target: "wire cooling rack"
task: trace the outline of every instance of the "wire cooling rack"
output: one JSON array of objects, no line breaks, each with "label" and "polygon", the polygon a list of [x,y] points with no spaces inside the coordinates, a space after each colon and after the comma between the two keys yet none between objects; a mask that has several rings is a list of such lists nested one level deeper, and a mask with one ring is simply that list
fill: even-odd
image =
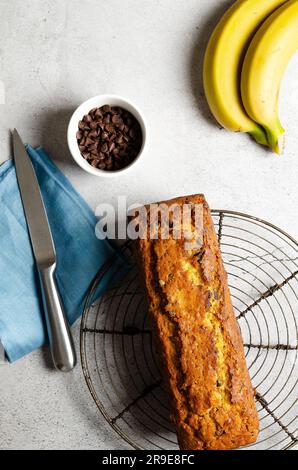
[{"label": "wire cooling rack", "polygon": [[[214,210],[212,214],[228,275],[233,304],[242,335],[251,379],[256,391],[256,401],[260,422],[260,433],[257,443],[245,448],[286,450],[294,447],[298,442],[297,423],[297,365],[298,333],[297,328],[298,296],[298,244],[293,238],[273,225],[255,217],[230,211]],[[98,274],[87,300],[81,324],[81,359],[83,372],[89,389],[97,406],[107,421],[118,434],[135,449],[157,450],[162,449],[173,450],[178,448],[175,431],[169,417],[168,397],[163,388],[162,378],[152,340],[144,298],[129,243],[122,248],[132,267],[124,279],[93,304],[96,288],[104,276],[109,274],[114,265],[113,260],[109,261]]]}]

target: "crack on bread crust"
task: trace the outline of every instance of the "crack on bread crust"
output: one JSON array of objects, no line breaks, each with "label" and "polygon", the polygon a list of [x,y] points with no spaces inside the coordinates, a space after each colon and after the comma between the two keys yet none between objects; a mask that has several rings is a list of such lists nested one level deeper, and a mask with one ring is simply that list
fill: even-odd
[{"label": "crack on bread crust", "polygon": [[[174,345],[175,357],[171,357],[175,363],[176,369],[181,372],[177,382],[177,387],[182,395],[184,404],[190,403],[191,399],[190,389],[191,385],[185,386],[186,379],[186,375],[183,371],[184,369],[181,363],[181,359],[183,351],[181,340],[181,336],[182,332],[179,323],[169,316],[166,308],[168,304],[166,301],[167,297],[167,281],[163,281],[162,287],[156,274],[157,272],[158,257],[155,250],[156,242],[151,244],[151,258],[152,262],[151,269],[154,274],[155,272],[154,280],[159,299],[159,305],[160,311],[167,317],[167,322],[171,324],[172,333],[170,338]],[[228,407],[229,402],[228,395],[231,379],[228,373],[226,362],[224,334],[219,321],[216,316],[216,307],[220,308],[215,298],[206,311],[206,318],[205,320],[206,326],[214,335],[214,348],[216,351],[216,380],[217,388],[214,392],[218,397],[218,408],[224,407],[224,403]],[[192,430],[197,439],[202,441],[202,445],[205,447],[202,431],[192,425],[193,415],[200,419],[208,417],[213,423],[216,430],[215,435],[220,436],[225,433],[223,426],[218,422],[212,412],[214,408],[210,403],[209,407],[204,413],[198,414],[193,410],[189,410],[187,415],[184,420]],[[208,295],[208,302],[210,299],[210,295],[209,285],[204,285],[206,281],[202,281],[201,286],[204,287]],[[196,276],[200,269],[200,265],[194,266]],[[220,285],[216,285],[216,292],[220,292]]]}]

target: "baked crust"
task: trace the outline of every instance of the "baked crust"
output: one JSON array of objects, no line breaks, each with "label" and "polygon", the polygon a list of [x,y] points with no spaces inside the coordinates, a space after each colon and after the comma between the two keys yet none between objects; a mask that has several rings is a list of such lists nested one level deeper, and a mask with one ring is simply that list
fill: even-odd
[{"label": "baked crust", "polygon": [[[140,239],[134,242],[135,250],[141,269],[149,304],[149,311],[159,349],[167,387],[171,396],[172,418],[175,424],[180,448],[184,450],[216,450],[232,449],[255,442],[259,426],[253,390],[246,364],[241,335],[232,306],[226,273],[223,266],[220,250],[210,211],[203,195],[195,195],[162,202],[168,206],[175,204],[201,205],[203,213],[203,233],[201,249],[185,249],[185,238],[174,239],[172,232],[167,240],[157,239],[151,240],[148,233],[146,239]],[[149,232],[149,220],[145,230]],[[144,223],[135,217],[137,223]]]}]

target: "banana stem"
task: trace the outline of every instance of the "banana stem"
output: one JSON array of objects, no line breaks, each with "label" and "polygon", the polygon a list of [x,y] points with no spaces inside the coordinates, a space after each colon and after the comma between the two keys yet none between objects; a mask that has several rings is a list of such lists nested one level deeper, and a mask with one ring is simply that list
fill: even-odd
[{"label": "banana stem", "polygon": [[256,126],[253,130],[248,133],[256,140],[257,144],[258,143],[262,145],[268,146],[268,142],[265,130],[258,126]]},{"label": "banana stem", "polygon": [[271,126],[265,127],[266,132],[269,146],[276,154],[280,155],[283,153],[285,144],[285,131],[279,121]]}]

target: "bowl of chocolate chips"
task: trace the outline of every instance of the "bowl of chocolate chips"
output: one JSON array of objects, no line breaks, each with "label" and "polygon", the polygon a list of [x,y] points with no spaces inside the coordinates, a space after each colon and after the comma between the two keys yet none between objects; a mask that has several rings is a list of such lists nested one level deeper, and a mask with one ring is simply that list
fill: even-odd
[{"label": "bowl of chocolate chips", "polygon": [[118,175],[129,170],[139,161],[144,149],[146,140],[146,129],[144,119],[137,107],[130,102],[114,95],[100,95],[86,101],[77,108],[70,119],[67,136],[69,149],[75,161],[86,171],[94,175],[108,177]]}]

